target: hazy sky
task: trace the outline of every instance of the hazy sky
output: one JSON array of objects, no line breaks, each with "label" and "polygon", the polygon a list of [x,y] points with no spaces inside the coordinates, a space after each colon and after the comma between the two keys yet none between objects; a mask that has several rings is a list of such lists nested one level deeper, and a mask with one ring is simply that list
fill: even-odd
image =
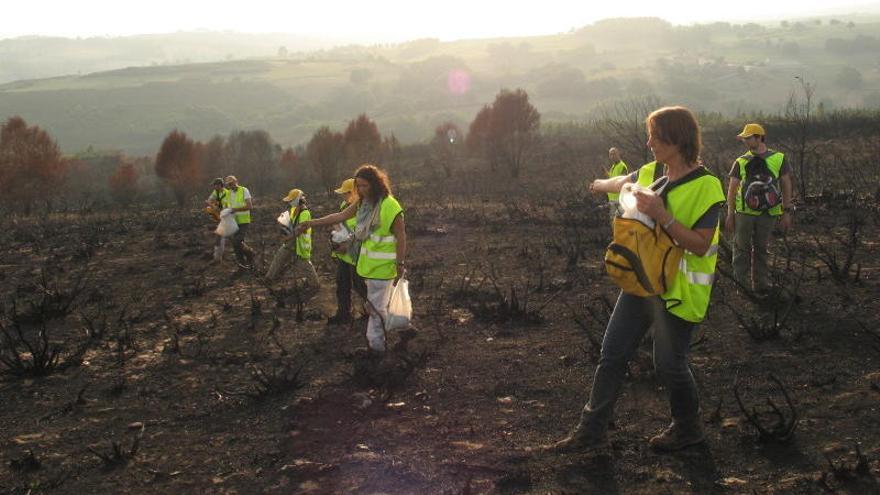
[{"label": "hazy sky", "polygon": [[773,21],[812,15],[846,14],[862,10],[877,10],[880,0],[763,0],[759,1],[653,0],[615,0],[607,2],[591,2],[587,0],[533,0],[529,2],[468,0],[316,0],[301,1],[235,0],[194,1],[180,0],[42,0],[27,2],[5,2],[0,11],[0,37],[28,35],[93,36],[167,32],[202,29],[253,32],[283,32],[339,38],[367,38],[390,41],[423,37],[436,37],[446,40],[462,38],[548,34],[562,32],[608,17],[658,16],[675,23],[689,23],[715,20],[754,21]]}]

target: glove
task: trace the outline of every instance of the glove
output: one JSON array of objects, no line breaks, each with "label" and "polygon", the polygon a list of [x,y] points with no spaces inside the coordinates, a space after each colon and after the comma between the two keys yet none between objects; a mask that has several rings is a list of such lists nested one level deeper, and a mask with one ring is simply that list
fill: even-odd
[{"label": "glove", "polygon": [[223,217],[225,217],[231,215],[233,212],[234,211],[230,208],[225,208],[220,212],[220,216]]}]

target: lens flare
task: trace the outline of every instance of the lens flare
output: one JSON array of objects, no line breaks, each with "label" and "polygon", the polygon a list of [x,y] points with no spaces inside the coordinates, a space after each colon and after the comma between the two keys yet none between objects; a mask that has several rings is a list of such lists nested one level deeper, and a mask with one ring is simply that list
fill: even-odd
[{"label": "lens flare", "polygon": [[469,91],[471,84],[471,79],[469,74],[465,71],[461,69],[454,69],[448,73],[447,86],[450,93],[457,95],[462,95]]}]

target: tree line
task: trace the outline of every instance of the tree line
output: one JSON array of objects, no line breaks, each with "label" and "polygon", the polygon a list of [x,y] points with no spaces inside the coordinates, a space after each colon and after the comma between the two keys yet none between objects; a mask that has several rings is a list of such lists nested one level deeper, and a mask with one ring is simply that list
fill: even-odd
[{"label": "tree line", "polygon": [[[201,142],[174,128],[166,135],[154,157],[128,157],[121,153],[100,153],[90,149],[72,156],[63,156],[55,140],[44,130],[15,115],[0,125],[0,184],[5,185],[0,205],[4,210],[28,213],[38,206],[50,210],[60,207],[91,208],[101,197],[124,207],[149,195],[170,193],[178,206],[185,206],[207,189],[211,178],[233,174],[259,194],[275,193],[294,184],[329,191],[360,163],[372,162],[392,170],[397,177],[420,174],[451,179],[482,164],[488,174],[504,173],[516,180],[528,169],[572,170],[584,176],[601,172],[603,150],[612,145],[623,149],[632,165],[649,161],[643,118],[661,102],[653,95],[613,102],[602,108],[591,122],[541,125],[541,116],[523,89],[502,89],[491,103],[482,106],[463,133],[460,123],[448,121],[440,123],[426,142],[402,145],[393,134],[383,135],[371,117],[361,113],[341,131],[322,125],[305,145],[282,147],[264,130],[240,130]],[[813,102],[814,87],[803,85],[801,93],[792,93],[783,114],[743,116],[734,120],[717,114],[701,114],[706,147],[703,158],[721,175],[741,148],[731,137],[743,122],[757,120],[771,125],[773,144],[789,154],[794,169],[802,179],[799,185],[801,195],[824,193],[830,187],[847,188],[826,165],[832,161],[824,151],[846,149],[845,141],[859,147],[849,155],[865,158],[859,175],[870,180],[879,176],[872,151],[880,144],[880,116],[877,111],[848,109],[826,112]]]}]

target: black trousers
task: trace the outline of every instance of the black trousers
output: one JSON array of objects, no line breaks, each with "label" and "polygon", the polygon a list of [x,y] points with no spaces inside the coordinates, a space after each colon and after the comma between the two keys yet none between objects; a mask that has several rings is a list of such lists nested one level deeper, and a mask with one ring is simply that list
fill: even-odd
[{"label": "black trousers", "polygon": [[352,289],[363,298],[366,299],[366,284],[363,278],[357,275],[356,267],[343,261],[337,259],[336,288],[337,310],[337,315],[348,316],[351,314],[351,293]]}]

